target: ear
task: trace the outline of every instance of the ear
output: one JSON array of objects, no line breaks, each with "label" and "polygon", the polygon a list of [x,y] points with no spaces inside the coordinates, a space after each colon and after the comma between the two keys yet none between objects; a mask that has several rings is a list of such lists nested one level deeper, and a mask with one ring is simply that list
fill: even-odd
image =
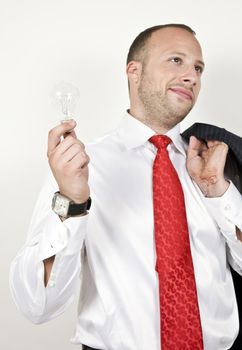
[{"label": "ear", "polygon": [[126,71],[130,84],[138,84],[139,82],[142,70],[142,63],[137,61],[130,61],[127,66],[126,69]]}]

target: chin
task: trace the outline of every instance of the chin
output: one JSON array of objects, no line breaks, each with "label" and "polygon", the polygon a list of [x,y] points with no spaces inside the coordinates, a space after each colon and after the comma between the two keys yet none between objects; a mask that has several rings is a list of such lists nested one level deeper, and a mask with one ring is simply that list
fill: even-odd
[{"label": "chin", "polygon": [[168,128],[170,129],[172,128],[184,120],[184,119],[187,115],[188,113],[184,114],[186,113],[180,114],[175,114],[174,112],[173,117],[168,117],[167,119],[167,123],[166,123]]},{"label": "chin", "polygon": [[178,109],[173,111],[173,115],[174,115],[176,119],[181,121],[188,115],[191,110],[193,106],[192,105],[188,107],[181,110],[182,109]]}]

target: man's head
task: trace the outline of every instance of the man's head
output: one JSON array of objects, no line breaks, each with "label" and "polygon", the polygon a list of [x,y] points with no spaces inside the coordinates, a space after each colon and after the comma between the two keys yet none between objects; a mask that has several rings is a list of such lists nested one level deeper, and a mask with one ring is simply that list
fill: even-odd
[{"label": "man's head", "polygon": [[197,98],[200,88],[200,80],[203,67],[202,53],[199,43],[195,37],[195,33],[191,28],[184,25],[176,24],[169,24],[149,28],[140,34],[138,36],[131,45],[127,59],[127,71],[129,82],[131,106],[130,111],[133,116],[150,126],[155,130],[160,130],[167,131],[182,120],[189,112],[193,106]]}]

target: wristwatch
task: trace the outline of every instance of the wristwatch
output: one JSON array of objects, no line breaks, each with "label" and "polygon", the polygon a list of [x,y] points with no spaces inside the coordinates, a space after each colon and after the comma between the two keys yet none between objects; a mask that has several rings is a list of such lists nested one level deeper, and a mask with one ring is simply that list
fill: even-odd
[{"label": "wristwatch", "polygon": [[86,213],[86,211],[90,209],[91,205],[91,198],[89,197],[87,201],[83,203],[79,204],[76,203],[67,197],[63,195],[58,191],[57,193],[56,191],[52,200],[52,210],[58,215],[62,217],[66,218],[79,215]]}]

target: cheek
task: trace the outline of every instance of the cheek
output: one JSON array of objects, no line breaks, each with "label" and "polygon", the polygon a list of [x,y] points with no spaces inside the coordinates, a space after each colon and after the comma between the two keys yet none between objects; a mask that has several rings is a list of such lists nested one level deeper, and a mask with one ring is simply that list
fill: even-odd
[{"label": "cheek", "polygon": [[162,69],[160,68],[153,71],[151,76],[153,81],[156,86],[164,86],[170,82],[170,81],[174,79],[175,74],[168,69],[163,67]]},{"label": "cheek", "polygon": [[196,100],[198,96],[201,88],[201,82],[198,82],[195,88],[194,89],[194,93]]}]

